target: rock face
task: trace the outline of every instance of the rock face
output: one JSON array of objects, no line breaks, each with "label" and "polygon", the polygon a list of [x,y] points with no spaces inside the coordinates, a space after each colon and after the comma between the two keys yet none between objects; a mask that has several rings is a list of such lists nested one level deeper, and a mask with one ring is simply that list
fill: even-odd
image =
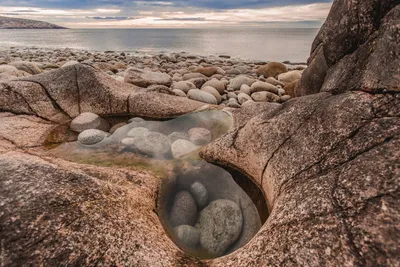
[{"label": "rock face", "polygon": [[398,0],[388,0],[382,1],[374,0],[362,1],[346,0],[344,1],[335,1],[328,17],[317,36],[312,46],[311,56],[308,61],[308,68],[304,71],[303,76],[297,90],[297,95],[307,95],[320,92],[326,92],[339,93],[350,90],[362,90],[367,92],[376,93],[386,91],[400,91],[400,85],[400,41],[400,26],[398,22],[400,17],[400,8]]},{"label": "rock face", "polygon": [[15,18],[0,16],[0,29],[65,29],[67,28],[63,27],[45,22],[41,21],[16,18]]}]

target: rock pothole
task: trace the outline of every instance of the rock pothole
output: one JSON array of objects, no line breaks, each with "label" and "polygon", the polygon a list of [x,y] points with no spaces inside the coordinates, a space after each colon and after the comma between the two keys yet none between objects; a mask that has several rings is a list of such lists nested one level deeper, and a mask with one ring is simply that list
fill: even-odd
[{"label": "rock pothole", "polygon": [[[212,259],[232,253],[246,244],[255,236],[268,216],[268,212],[262,192],[249,178],[237,172],[207,163],[199,157],[199,150],[227,132],[232,124],[232,116],[224,111],[204,111],[183,116],[167,121],[151,121],[136,117],[110,127],[113,123],[108,128],[108,133],[103,129],[92,129],[94,125],[105,125],[106,121],[92,114],[80,114],[88,118],[79,117],[71,122],[72,128],[79,128],[78,141],[65,143],[50,151],[59,157],[78,162],[103,166],[115,166],[143,168],[158,174],[162,179],[156,205],[160,220],[168,235],[180,249],[192,256],[202,259]],[[104,123],[91,124],[91,117]]]}]

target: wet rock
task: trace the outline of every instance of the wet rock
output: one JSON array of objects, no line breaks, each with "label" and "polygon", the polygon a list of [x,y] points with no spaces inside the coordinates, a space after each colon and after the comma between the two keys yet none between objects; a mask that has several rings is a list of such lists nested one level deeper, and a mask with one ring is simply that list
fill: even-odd
[{"label": "wet rock", "polygon": [[200,240],[200,234],[199,230],[189,225],[181,225],[179,226],[174,228],[174,233],[176,236],[182,243],[185,247],[192,248],[197,248],[199,244]]},{"label": "wet rock", "polygon": [[273,77],[275,77],[280,74],[283,73],[287,72],[288,70],[285,64],[278,62],[271,62],[267,64],[258,68],[256,72],[258,75],[262,75],[266,78]]},{"label": "wet rock", "polygon": [[93,145],[99,143],[105,138],[109,135],[108,133],[100,130],[92,129],[88,129],[90,130],[85,130],[78,135],[78,142],[83,145],[89,145],[87,146]]},{"label": "wet rock", "polygon": [[142,153],[150,156],[158,158],[162,158],[166,156],[170,152],[171,148],[171,144],[170,139],[166,136],[160,133],[156,132],[147,132],[132,138],[131,142],[133,146],[137,148]]},{"label": "wet rock", "polygon": [[194,144],[190,141],[182,139],[180,139],[175,141],[174,141],[171,146],[171,150],[172,154],[175,159],[182,159],[188,156],[199,148],[200,147]]},{"label": "wet rock", "polygon": [[210,131],[208,129],[202,128],[193,128],[188,131],[188,132],[190,140],[193,143],[200,146],[208,144],[211,140],[212,136]]},{"label": "wet rock", "polygon": [[186,191],[181,191],[176,194],[171,210],[169,220],[172,227],[183,225],[189,225],[193,226],[196,222],[197,218],[197,206],[195,201],[190,193]]},{"label": "wet rock", "polygon": [[209,253],[215,256],[222,256],[229,247],[239,238],[243,224],[242,212],[235,202],[229,200],[221,199],[212,202],[199,213],[199,217],[195,227],[200,230],[200,245]]},{"label": "wet rock", "polygon": [[148,87],[155,84],[158,85],[164,85],[169,87],[170,86],[172,82],[172,77],[167,74],[159,72],[156,72],[138,69],[139,68],[130,68],[126,70],[124,79],[126,83],[128,83],[147,88]]},{"label": "wet rock", "polygon": [[169,137],[171,141],[171,142],[175,142],[177,140],[181,139],[185,140],[189,140],[190,139],[188,134],[187,133],[179,132],[174,132],[170,134]]},{"label": "wet rock", "polygon": [[118,129],[125,126],[126,125],[128,124],[124,122],[120,122],[122,123],[115,124],[114,127],[113,125],[109,131],[110,134],[112,134]]},{"label": "wet rock", "polygon": [[82,113],[73,120],[71,121],[70,128],[74,131],[79,133],[85,131],[83,130],[94,129],[101,130],[106,132],[110,130],[110,126],[108,122],[96,114],[88,112],[84,112],[86,113]]},{"label": "wet rock", "polygon": [[215,97],[211,94],[207,92],[202,91],[198,89],[193,89],[189,91],[187,95],[189,99],[195,100],[201,102],[210,104],[214,104],[214,105],[218,104],[218,103]]},{"label": "wet rock", "polygon": [[198,182],[194,182],[190,187],[190,192],[194,198],[198,206],[199,210],[201,210],[205,207],[207,206],[209,199],[208,192],[204,185],[201,183],[197,181]]},{"label": "wet rock", "polygon": [[127,134],[128,137],[139,137],[144,135],[148,133],[150,131],[146,128],[142,127],[136,127],[138,128],[134,128],[130,130]]}]

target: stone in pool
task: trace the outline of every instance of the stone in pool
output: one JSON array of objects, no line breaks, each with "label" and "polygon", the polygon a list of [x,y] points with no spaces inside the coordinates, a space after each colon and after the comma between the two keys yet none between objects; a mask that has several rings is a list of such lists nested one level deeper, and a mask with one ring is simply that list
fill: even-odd
[{"label": "stone in pool", "polygon": [[132,138],[131,143],[134,146],[142,153],[153,157],[161,158],[165,156],[169,152],[171,148],[171,144],[168,136],[155,132],[148,132],[138,136]]},{"label": "stone in pool", "polygon": [[211,133],[208,129],[202,128],[191,128],[188,133],[191,141],[195,144],[198,145],[204,145],[208,144],[211,140]]},{"label": "stone in pool", "polygon": [[195,201],[193,197],[189,192],[185,191],[180,191],[182,192],[177,193],[174,200],[170,215],[170,223],[173,227],[181,225],[195,225],[197,218],[197,206]]},{"label": "stone in pool", "polygon": [[191,185],[190,190],[190,191],[196,201],[197,204],[200,210],[201,209],[208,205],[208,192],[204,185],[202,183],[198,182],[195,182]]},{"label": "stone in pool", "polygon": [[224,255],[224,254],[228,249],[239,237],[241,233],[243,224],[243,218],[242,213],[238,205],[232,201],[224,199],[220,199],[212,202],[212,203],[201,211],[195,227],[200,230],[200,244],[207,252],[216,257]]},{"label": "stone in pool", "polygon": [[182,159],[190,155],[190,154],[200,148],[196,145],[189,141],[181,139],[182,140],[178,140],[172,143],[171,148],[172,154],[175,159]]},{"label": "stone in pool", "polygon": [[109,134],[103,131],[95,129],[90,129],[82,132],[78,135],[78,142],[83,145],[87,145],[88,146],[97,144],[104,140]]},{"label": "stone in pool", "polygon": [[194,248],[198,247],[200,240],[200,234],[199,230],[192,226],[188,225],[181,225],[179,226],[174,228],[174,233],[178,239],[184,246],[190,248]]}]

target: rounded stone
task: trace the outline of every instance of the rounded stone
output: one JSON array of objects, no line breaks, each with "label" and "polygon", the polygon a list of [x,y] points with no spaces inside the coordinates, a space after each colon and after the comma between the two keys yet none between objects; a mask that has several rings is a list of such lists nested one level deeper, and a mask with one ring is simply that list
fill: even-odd
[{"label": "rounded stone", "polygon": [[218,103],[216,98],[211,94],[207,92],[202,91],[198,89],[193,89],[188,92],[188,98],[194,100],[205,103],[217,105]]},{"label": "rounded stone", "polygon": [[265,65],[258,68],[256,72],[258,75],[262,75],[266,78],[273,77],[275,77],[280,74],[288,71],[286,65],[282,63],[278,62],[269,62],[269,63]]},{"label": "rounded stone", "polygon": [[179,226],[174,228],[174,235],[175,233],[177,239],[186,247],[191,248],[197,248],[199,244],[200,238],[200,234],[199,230],[189,225],[181,225]]},{"label": "rounded stone", "polygon": [[250,96],[251,94],[251,90],[250,86],[246,85],[248,84],[243,84],[240,88],[240,92],[244,93]]},{"label": "rounded stone", "polygon": [[106,132],[110,130],[110,126],[108,122],[96,114],[87,112],[86,113],[82,113],[76,117],[76,118],[71,121],[70,128],[74,131],[79,133],[85,131],[83,130],[94,129],[101,130]]},{"label": "rounded stone", "polygon": [[243,93],[239,93],[238,97],[238,101],[241,105],[242,104],[248,101],[252,100],[252,98],[247,94]]},{"label": "rounded stone", "polygon": [[270,92],[265,92],[266,91],[262,92],[257,92],[252,94],[251,96],[254,101],[259,102],[279,102],[279,96]]},{"label": "rounded stone", "polygon": [[189,92],[189,90],[194,89],[196,89],[196,85],[191,82],[187,81],[181,81],[174,83],[171,88],[173,90],[177,89],[183,91],[185,93]]},{"label": "rounded stone", "polygon": [[189,135],[187,133],[181,132],[174,132],[169,135],[169,139],[171,140],[171,143],[181,139],[186,140],[190,140]]},{"label": "rounded stone", "polygon": [[243,75],[239,75],[231,80],[229,86],[232,90],[240,90],[241,86],[244,84],[251,86],[256,80],[247,76]]},{"label": "rounded stone", "polygon": [[208,192],[204,185],[202,183],[198,182],[194,182],[190,187],[190,192],[194,198],[200,210],[207,206],[208,202]]},{"label": "rounded stone", "polygon": [[222,256],[227,250],[239,237],[241,233],[243,225],[243,215],[238,205],[232,201],[224,199],[220,199],[212,202],[199,213],[199,217],[195,227],[200,230],[200,245],[209,253],[215,256]]},{"label": "rounded stone", "polygon": [[93,145],[99,143],[105,139],[108,135],[108,133],[100,130],[94,129],[90,129],[82,132],[78,135],[78,142],[83,145]]},{"label": "rounded stone", "polygon": [[146,128],[142,127],[136,127],[138,128],[134,128],[130,130],[127,134],[128,137],[137,137],[145,135],[145,134],[150,131]]},{"label": "rounded stone", "polygon": [[171,150],[172,154],[175,159],[182,159],[186,157],[198,149],[200,147],[187,140],[181,139],[173,142],[171,146]]},{"label": "rounded stone", "polygon": [[185,191],[181,191],[176,194],[171,210],[170,215],[170,223],[172,227],[183,225],[192,225],[192,226],[196,223],[197,217],[197,206],[195,201],[193,197],[189,192]]},{"label": "rounded stone", "polygon": [[174,89],[172,90],[177,96],[182,97],[187,97],[187,96],[184,91],[178,89]]},{"label": "rounded stone", "polygon": [[258,82],[253,83],[251,87],[251,93],[260,92],[270,92],[275,94],[279,94],[279,89],[275,86],[271,84],[264,82],[260,81],[256,81]]},{"label": "rounded stone", "polygon": [[203,87],[208,86],[210,86],[216,89],[221,95],[223,94],[226,87],[224,82],[214,78],[204,83]]},{"label": "rounded stone", "polygon": [[214,88],[210,86],[203,86],[201,90],[202,91],[212,94],[216,99],[218,104],[222,102],[222,99],[220,93]]},{"label": "rounded stone", "polygon": [[170,141],[168,137],[160,133],[154,132],[147,132],[141,135],[131,138],[130,143],[132,145],[144,154],[154,157],[162,157],[166,155],[170,151],[171,147]]},{"label": "rounded stone", "polygon": [[188,131],[188,132],[190,140],[193,143],[200,146],[208,144],[211,140],[212,136],[211,132],[207,129],[203,128],[193,128]]},{"label": "rounded stone", "polygon": [[286,85],[297,80],[301,79],[302,73],[303,72],[298,70],[294,70],[292,71],[288,71],[290,72],[283,73],[278,76],[278,80]]}]

